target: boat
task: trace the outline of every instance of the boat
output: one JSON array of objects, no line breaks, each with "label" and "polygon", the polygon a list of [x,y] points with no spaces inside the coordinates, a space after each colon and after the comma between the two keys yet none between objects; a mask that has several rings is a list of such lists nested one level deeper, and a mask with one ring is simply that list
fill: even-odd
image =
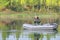
[{"label": "boat", "polygon": [[26,29],[34,30],[45,29],[57,29],[58,25],[55,23],[51,23],[53,24],[48,23],[41,25],[29,24],[25,23],[24,25],[23,23],[23,28]]}]

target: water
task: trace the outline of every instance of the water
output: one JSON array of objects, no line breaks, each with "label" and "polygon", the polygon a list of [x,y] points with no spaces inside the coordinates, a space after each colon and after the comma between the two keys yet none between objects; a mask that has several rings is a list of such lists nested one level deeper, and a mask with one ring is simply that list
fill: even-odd
[{"label": "water", "polygon": [[10,25],[4,26],[0,28],[0,40],[60,40],[60,31],[56,30],[23,30],[22,25],[22,24],[17,23],[20,25]]},{"label": "water", "polygon": [[2,31],[1,29],[0,34],[0,40],[60,40],[60,33],[56,30],[34,30],[36,31],[32,30],[8,30],[10,31],[6,30],[8,31]]}]

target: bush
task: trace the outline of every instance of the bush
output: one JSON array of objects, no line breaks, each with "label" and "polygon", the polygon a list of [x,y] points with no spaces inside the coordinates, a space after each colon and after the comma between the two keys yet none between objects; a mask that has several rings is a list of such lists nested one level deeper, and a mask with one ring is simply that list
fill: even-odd
[{"label": "bush", "polygon": [[7,0],[1,0],[0,3],[0,12],[3,8],[4,10],[9,3],[9,1]]},{"label": "bush", "polygon": [[22,5],[19,4],[19,2],[14,2],[13,0],[12,5],[10,4],[12,3],[9,3],[8,8],[14,11],[19,12],[23,11],[23,9]]}]

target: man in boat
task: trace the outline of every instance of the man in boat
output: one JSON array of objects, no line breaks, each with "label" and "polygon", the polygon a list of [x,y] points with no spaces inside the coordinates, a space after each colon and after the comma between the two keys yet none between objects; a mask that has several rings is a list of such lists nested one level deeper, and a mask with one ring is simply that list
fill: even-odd
[{"label": "man in boat", "polygon": [[34,24],[40,24],[40,20],[38,16],[35,16],[34,19]]}]

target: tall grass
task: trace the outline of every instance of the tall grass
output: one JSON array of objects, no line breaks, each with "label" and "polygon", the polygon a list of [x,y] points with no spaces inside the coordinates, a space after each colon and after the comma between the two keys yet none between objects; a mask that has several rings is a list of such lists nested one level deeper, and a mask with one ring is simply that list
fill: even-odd
[{"label": "tall grass", "polygon": [[[23,12],[24,13],[12,14],[3,14],[5,15],[1,14],[0,18],[2,18],[0,20],[3,21],[1,20],[6,21],[8,21],[9,19],[9,21],[12,20],[26,20],[31,21],[29,20],[33,21],[34,15],[35,17],[35,13],[29,12],[31,13],[27,13]],[[43,23],[46,22],[55,22],[59,19],[59,15],[55,13],[51,14],[46,13],[48,14],[45,14],[41,13],[43,14],[37,13],[36,12],[36,15],[40,17],[40,18]],[[8,20],[7,20],[7,19],[8,19]]]}]

